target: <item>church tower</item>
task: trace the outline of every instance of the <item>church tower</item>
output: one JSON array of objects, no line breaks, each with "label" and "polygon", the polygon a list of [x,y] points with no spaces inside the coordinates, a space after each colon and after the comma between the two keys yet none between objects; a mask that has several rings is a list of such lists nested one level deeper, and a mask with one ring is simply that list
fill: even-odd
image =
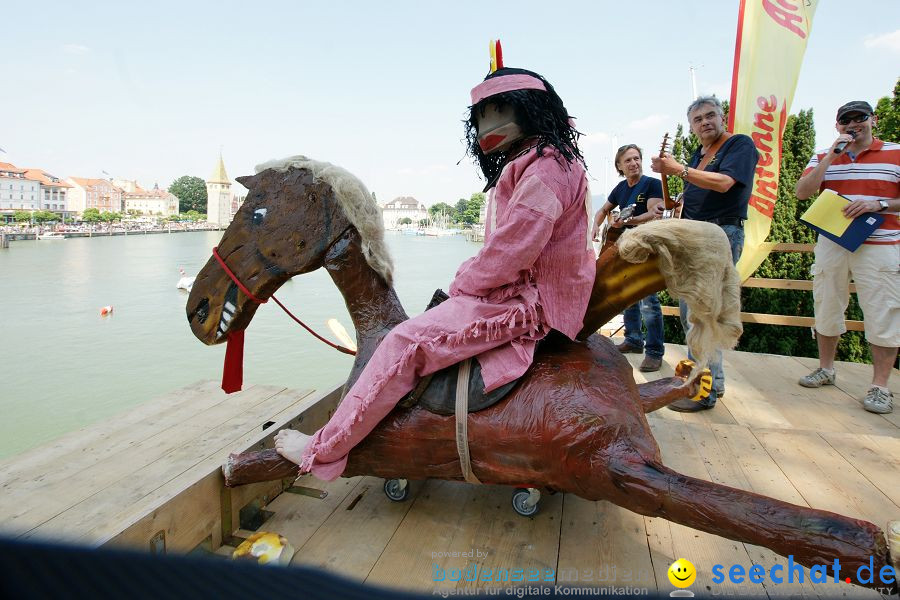
[{"label": "church tower", "polygon": [[230,188],[231,184],[226,172],[221,152],[218,162],[210,178],[206,183],[208,197],[207,212],[207,221],[224,227],[230,224],[232,217],[231,209],[232,201]]}]

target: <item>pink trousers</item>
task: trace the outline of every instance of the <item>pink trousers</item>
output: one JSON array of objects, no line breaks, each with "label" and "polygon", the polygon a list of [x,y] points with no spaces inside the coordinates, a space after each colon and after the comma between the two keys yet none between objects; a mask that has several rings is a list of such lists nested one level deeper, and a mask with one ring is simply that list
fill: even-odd
[{"label": "pink trousers", "polygon": [[518,295],[498,303],[466,295],[454,296],[435,307],[398,325],[384,339],[327,424],[314,435],[301,460],[300,472],[310,472],[319,479],[330,481],[339,477],[346,467],[349,452],[370,433],[404,396],[414,388],[420,378],[474,356],[478,355],[487,391],[520,377],[532,362],[536,342],[550,330],[543,321],[535,288],[526,288]]}]

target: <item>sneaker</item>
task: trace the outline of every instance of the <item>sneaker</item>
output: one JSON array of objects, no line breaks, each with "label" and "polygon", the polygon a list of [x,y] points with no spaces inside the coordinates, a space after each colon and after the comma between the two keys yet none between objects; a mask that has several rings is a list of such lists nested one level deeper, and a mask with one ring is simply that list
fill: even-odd
[{"label": "sneaker", "polygon": [[809,374],[801,378],[798,382],[800,385],[809,388],[817,388],[826,385],[835,385],[836,374],[833,370],[830,374],[822,368],[818,368]]},{"label": "sneaker", "polygon": [[864,409],[870,412],[880,414],[887,414],[892,412],[893,396],[891,392],[876,386],[872,386],[867,393],[863,401]]},{"label": "sneaker", "polygon": [[626,339],[625,341],[615,346],[622,354],[630,353],[643,354],[643,348],[641,345],[637,345]]},{"label": "sneaker", "polygon": [[642,372],[654,372],[659,371],[661,367],[662,361],[661,357],[657,357],[646,355],[638,369]]}]

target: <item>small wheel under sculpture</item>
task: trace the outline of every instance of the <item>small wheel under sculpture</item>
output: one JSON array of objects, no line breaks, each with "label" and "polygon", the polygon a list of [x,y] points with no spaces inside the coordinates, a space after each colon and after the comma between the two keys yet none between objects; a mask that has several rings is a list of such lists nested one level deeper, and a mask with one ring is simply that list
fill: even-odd
[{"label": "small wheel under sculpture", "polygon": [[391,501],[397,502],[401,502],[407,499],[409,492],[408,480],[404,479],[390,479],[385,481],[384,486],[384,492]]},{"label": "small wheel under sculpture", "polygon": [[539,509],[540,492],[535,488],[517,488],[512,496],[512,505],[514,509],[519,515],[527,517],[535,515]]}]

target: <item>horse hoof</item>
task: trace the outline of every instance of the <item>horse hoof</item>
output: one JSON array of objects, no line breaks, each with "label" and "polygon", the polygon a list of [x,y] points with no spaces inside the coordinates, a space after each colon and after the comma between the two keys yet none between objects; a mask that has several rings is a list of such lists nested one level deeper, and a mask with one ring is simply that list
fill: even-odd
[{"label": "horse hoof", "polygon": [[697,385],[697,391],[691,398],[694,402],[698,402],[704,400],[710,396],[712,385],[712,378],[710,370],[706,367],[700,374],[695,382]]},{"label": "horse hoof", "polygon": [[678,377],[687,378],[690,374],[696,365],[693,361],[689,360],[682,360],[675,366],[675,373]]},{"label": "horse hoof", "polygon": [[535,515],[539,509],[540,492],[535,488],[519,488],[513,493],[512,500],[512,505],[514,509],[519,515],[527,517]]},{"label": "horse hoof", "polygon": [[384,492],[391,501],[397,502],[401,502],[407,499],[409,492],[408,480],[404,479],[390,479],[385,481],[384,486]]}]

